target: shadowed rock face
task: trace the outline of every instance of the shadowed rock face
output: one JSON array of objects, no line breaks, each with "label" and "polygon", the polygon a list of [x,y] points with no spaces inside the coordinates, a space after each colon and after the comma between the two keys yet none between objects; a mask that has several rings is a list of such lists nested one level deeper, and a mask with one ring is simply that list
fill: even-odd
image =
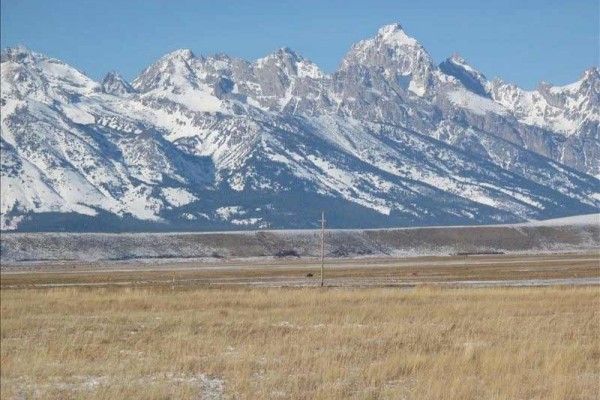
[{"label": "shadowed rock face", "polygon": [[2,229],[47,230],[189,230],[312,227],[320,208],[328,209],[339,227],[368,227],[509,222],[594,212],[600,207],[599,68],[588,69],[577,83],[560,87],[544,83],[535,91],[526,91],[498,79],[491,81],[456,54],[438,66],[418,41],[408,35],[398,23],[382,27],[375,36],[353,45],[336,72],[327,75],[312,62],[285,47],[252,63],[221,54],[210,57],[197,56],[189,50],[175,50],[144,70],[131,85],[113,71],[100,84],[68,65],[19,46],[2,52]]},{"label": "shadowed rock face", "polygon": [[487,79],[486,77],[465,63],[467,62],[459,56],[455,55],[441,63],[439,67],[442,72],[458,79],[463,86],[470,91],[482,97],[490,97],[488,90],[486,87]]}]

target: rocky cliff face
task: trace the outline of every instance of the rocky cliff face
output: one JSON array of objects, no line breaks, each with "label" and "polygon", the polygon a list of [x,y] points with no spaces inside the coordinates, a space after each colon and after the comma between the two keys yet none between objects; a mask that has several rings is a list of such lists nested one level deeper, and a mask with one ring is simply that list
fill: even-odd
[{"label": "rocky cliff face", "polygon": [[2,51],[2,199],[2,229],[41,230],[154,230],[311,227],[319,209],[326,209],[334,226],[357,227],[505,222],[595,212],[600,207],[599,68],[588,69],[578,82],[560,88],[543,83],[534,91],[526,91],[497,79],[491,81],[456,54],[437,66],[419,43],[396,24],[382,27],[373,38],[354,44],[336,72],[327,75],[311,62],[286,47],[253,62],[218,55],[211,57],[197,56],[187,49],[169,53],[147,68],[130,84],[113,71],[99,84],[68,65],[21,47]]}]

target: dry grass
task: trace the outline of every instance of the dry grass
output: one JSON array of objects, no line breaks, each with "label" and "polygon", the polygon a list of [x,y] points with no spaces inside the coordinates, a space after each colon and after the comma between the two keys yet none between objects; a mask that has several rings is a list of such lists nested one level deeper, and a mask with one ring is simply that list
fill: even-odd
[{"label": "dry grass", "polygon": [[600,394],[600,288],[592,287],[493,289],[437,289],[424,287],[414,290],[380,289],[233,289],[143,287],[139,288],[69,288],[22,290],[1,289],[1,398],[21,398],[164,399],[168,398],[303,399],[597,399]]},{"label": "dry grass", "polygon": [[[0,272],[0,287],[25,287],[56,285],[170,285],[175,274],[177,285],[215,285],[250,284],[270,286],[317,285],[319,281],[320,262],[313,259],[286,259],[282,260],[225,260],[215,263],[192,261],[186,262],[157,264],[129,263],[99,263],[84,265],[77,263],[61,263],[3,268]],[[423,257],[408,259],[328,259],[326,265],[326,284],[337,286],[376,285],[391,285],[406,286],[430,283],[448,284],[459,281],[493,281],[508,280],[600,278],[600,252],[556,255],[513,255],[464,257]],[[307,273],[314,273],[312,278],[306,277]]]}]

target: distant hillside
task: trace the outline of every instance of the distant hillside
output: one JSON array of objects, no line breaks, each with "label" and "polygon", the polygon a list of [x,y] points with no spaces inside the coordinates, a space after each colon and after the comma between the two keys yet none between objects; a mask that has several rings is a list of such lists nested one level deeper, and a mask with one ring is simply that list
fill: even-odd
[{"label": "distant hillside", "polygon": [[[117,261],[135,260],[148,262],[173,261],[184,259],[204,259],[217,261],[223,258],[316,257],[320,254],[320,232],[316,230],[229,232],[221,233],[141,234],[116,234],[18,233],[4,234],[0,243],[3,266],[13,263],[69,260],[88,262],[112,260]],[[584,251],[597,251],[600,247],[600,226],[597,215],[577,218],[514,225],[467,227],[445,227],[369,230],[326,230],[326,257],[402,257],[467,253],[542,253]]]}]

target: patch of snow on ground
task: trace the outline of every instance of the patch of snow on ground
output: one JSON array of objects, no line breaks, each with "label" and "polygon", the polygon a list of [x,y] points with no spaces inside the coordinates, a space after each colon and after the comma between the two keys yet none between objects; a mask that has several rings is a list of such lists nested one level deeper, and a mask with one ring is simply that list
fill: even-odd
[{"label": "patch of snow on ground", "polygon": [[[224,381],[204,374],[194,374],[190,375],[181,373],[177,374],[173,373],[148,375],[137,378],[130,379],[130,382],[135,385],[147,385],[150,383],[166,383],[178,386],[184,385],[198,391],[198,399],[207,400],[219,400],[223,398],[224,390]],[[26,376],[22,376],[16,379],[21,387],[34,390],[37,395],[43,395],[57,389],[69,392],[71,397],[75,398],[88,397],[82,394],[111,384],[112,376],[81,376],[77,375],[62,379],[59,377],[52,377],[48,383],[35,383],[33,378]]]},{"label": "patch of snow on ground", "polygon": [[506,114],[505,108],[493,101],[470,92],[464,89],[459,89],[449,93],[448,98],[451,102],[458,106],[469,110],[477,114],[482,115],[489,113]]},{"label": "patch of snow on ground", "polygon": [[216,214],[222,219],[224,220],[228,220],[233,216],[237,214],[237,215],[241,215],[245,214],[245,211],[243,211],[242,207],[238,206],[229,206],[225,207],[221,207],[216,210]]},{"label": "patch of snow on ground", "polygon": [[83,124],[85,125],[90,124],[94,124],[95,120],[94,116],[90,114],[75,104],[65,104],[62,106],[62,110],[67,117],[74,122],[78,124]]},{"label": "patch of snow on ground", "polygon": [[162,193],[166,201],[172,205],[178,207],[186,205],[191,203],[197,200],[197,197],[192,194],[184,189],[180,188],[163,188]]},{"label": "patch of snow on ground", "polygon": [[424,95],[426,91],[425,87],[421,84],[412,79],[409,84],[408,89],[410,91],[417,95],[417,96],[421,97]]},{"label": "patch of snow on ground", "polygon": [[232,224],[239,225],[254,225],[261,221],[261,218],[249,218],[245,219],[233,219],[230,221]]}]

